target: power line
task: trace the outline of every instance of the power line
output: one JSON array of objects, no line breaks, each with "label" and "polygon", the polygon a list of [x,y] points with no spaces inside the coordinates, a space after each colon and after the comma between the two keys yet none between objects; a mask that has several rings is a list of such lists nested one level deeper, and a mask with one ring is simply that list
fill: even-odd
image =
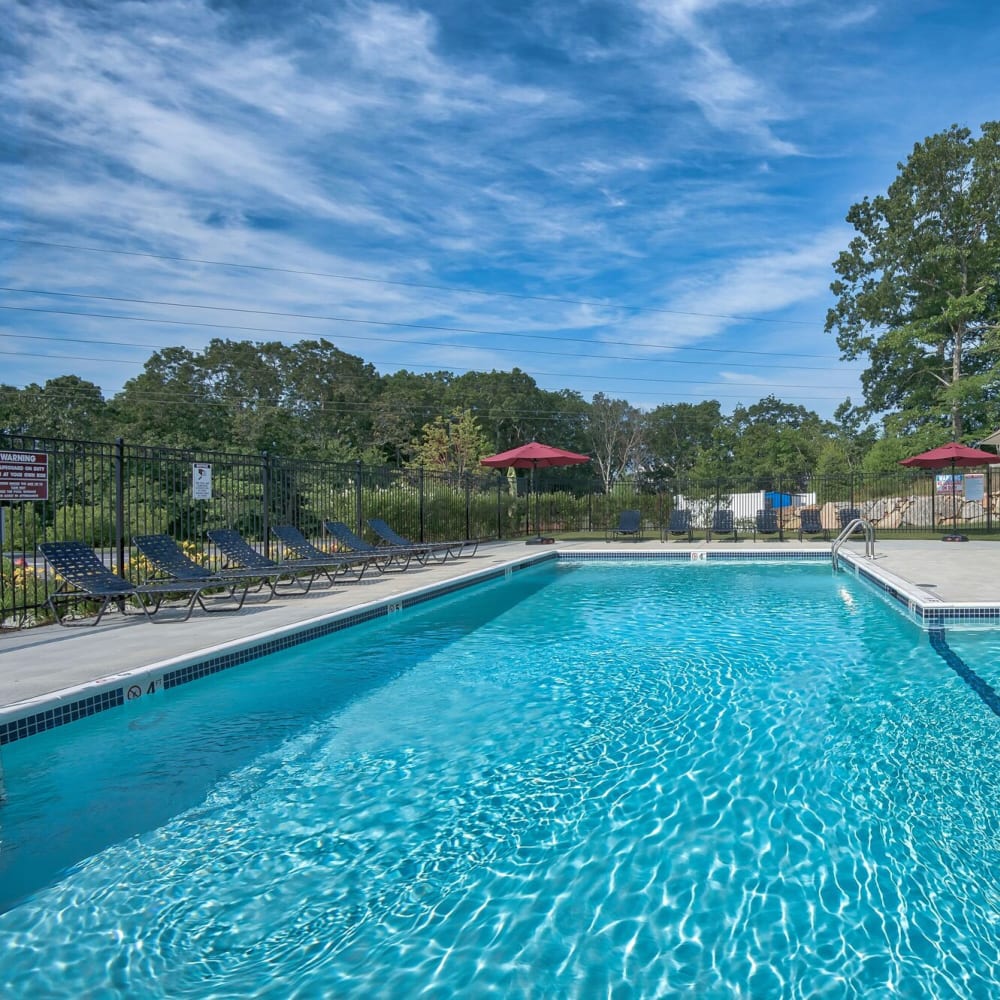
[{"label": "power line", "polygon": [[[69,292],[0,286],[3,292],[160,306],[312,320],[318,321],[381,326],[406,329],[428,330],[482,336],[554,341],[564,343],[579,343],[592,345],[593,341],[586,338],[564,337],[542,334],[499,331],[431,324],[422,324],[352,317],[275,311],[223,305],[204,304]],[[601,340],[603,344],[641,348],[652,350],[686,351],[729,355],[736,354],[766,357],[833,359],[830,355],[803,354],[792,352],[772,352],[687,346],[681,347],[661,346],[629,341]],[[5,309],[42,312],[46,310],[30,307],[4,306]],[[90,315],[81,313],[64,313],[56,311],[59,315]],[[304,336],[315,335],[299,331],[286,331],[300,333]],[[253,329],[234,325],[233,329]],[[452,346],[433,344],[429,346]]]},{"label": "power line", "polygon": [[[58,354],[35,354],[28,352],[0,351],[0,355],[14,355],[24,357],[34,357],[72,361],[85,361],[134,365],[144,365],[145,361],[137,361],[115,358],[103,358]],[[573,378],[580,379],[619,382],[637,382],[661,385],[689,384],[690,379],[662,379],[639,376],[609,376],[603,373],[598,375],[576,374]],[[763,383],[752,388],[759,389],[804,389],[813,390],[816,386],[778,383]],[[422,368],[433,371],[437,366],[407,361],[394,362],[402,367]],[[564,373],[557,372],[525,371],[530,377],[564,377]],[[701,385],[710,385],[731,386],[732,382],[716,382],[699,379]],[[478,371],[478,369],[460,368],[454,370],[467,374]],[[826,388],[850,389],[851,387],[826,386]]]},{"label": "power line", "polygon": [[196,258],[139,251],[114,249],[1,236],[0,240],[18,244],[152,259],[314,277],[323,277],[341,280],[442,291],[487,297],[503,297],[523,300],[586,306],[701,318],[724,319],[745,322],[764,322],[786,325],[815,326],[814,322],[805,320],[769,319],[761,317],[674,310],[656,307],[608,303],[597,300],[573,299],[551,296],[541,296],[495,290],[491,291],[450,286],[327,272]]},{"label": "power line", "polygon": [[[715,366],[716,362],[711,360],[703,361],[673,358],[641,358],[626,355],[592,354],[578,351],[572,352],[541,351],[522,348],[508,348],[470,344],[457,345],[448,343],[373,337],[363,337],[337,332],[337,339],[431,347],[463,351],[474,350],[492,353],[526,354],[553,357],[566,357],[576,359],[613,360],[651,364],[702,366]],[[212,324],[203,322],[65,310],[53,310],[34,307],[0,305],[0,310],[28,312],[89,318],[97,318],[121,321],[183,326],[196,326],[214,329],[287,335],[305,338],[319,336],[312,332],[280,328],[265,328],[228,324]],[[157,350],[159,345],[117,341],[102,339],[46,336],[40,334],[0,333],[0,338],[129,347],[134,349]],[[828,371],[830,366],[817,366],[770,364],[769,369]],[[727,361],[724,367],[755,369],[761,365]]]}]

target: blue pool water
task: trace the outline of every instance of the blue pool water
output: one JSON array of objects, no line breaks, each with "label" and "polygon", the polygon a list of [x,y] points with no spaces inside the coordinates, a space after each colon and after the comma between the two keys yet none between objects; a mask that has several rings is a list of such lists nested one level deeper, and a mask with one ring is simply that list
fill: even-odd
[{"label": "blue pool water", "polygon": [[862,585],[824,565],[550,564],[314,642],[3,749],[7,799],[0,821],[0,995],[16,997],[886,997],[988,997],[1000,981],[1000,723],[983,691],[1000,690],[1000,651],[994,633],[947,632],[948,649],[984,685],[977,691],[919,630]]}]

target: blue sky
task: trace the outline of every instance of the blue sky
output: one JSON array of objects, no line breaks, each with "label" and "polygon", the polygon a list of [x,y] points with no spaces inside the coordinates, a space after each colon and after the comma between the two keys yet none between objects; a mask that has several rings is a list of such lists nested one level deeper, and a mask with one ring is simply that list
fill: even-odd
[{"label": "blue sky", "polygon": [[829,417],[846,396],[859,403],[858,363],[841,363],[833,336],[823,332],[834,258],[852,236],[843,218],[852,202],[883,192],[915,142],[956,122],[974,129],[997,115],[1000,14],[981,2],[810,0],[632,0],[628,2],[296,2],[18,3],[7,0],[0,62],[0,382],[19,386],[73,373],[116,393],[155,349],[177,345],[200,350],[212,337],[283,341],[322,336],[381,371],[527,370],[543,388],[623,398],[640,407],[717,398],[725,412],[771,394]]}]

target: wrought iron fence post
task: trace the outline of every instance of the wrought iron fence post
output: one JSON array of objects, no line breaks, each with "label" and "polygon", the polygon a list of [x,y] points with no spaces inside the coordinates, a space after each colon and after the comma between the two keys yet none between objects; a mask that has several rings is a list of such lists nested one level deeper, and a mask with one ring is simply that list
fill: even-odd
[{"label": "wrought iron fence post", "polygon": [[503,503],[502,488],[504,478],[498,469],[496,504],[496,527],[497,541],[502,540],[502,501]]},{"label": "wrought iron fence post", "polygon": [[986,523],[987,533],[992,533],[992,511],[993,507],[992,498],[992,470],[991,466],[987,466],[985,475],[986,485],[986,497],[987,501],[986,514]]},{"label": "wrought iron fence post", "polygon": [[270,521],[271,500],[270,476],[270,457],[266,451],[262,451],[261,456],[262,513],[261,521],[265,554],[271,557]]},{"label": "wrought iron fence post", "polygon": [[361,459],[356,460],[354,479],[354,529],[357,534],[362,534],[363,528],[363,469]]},{"label": "wrought iron fence post", "polygon": [[422,464],[419,468],[419,509],[418,513],[419,521],[419,531],[418,538],[421,543],[425,540],[424,520],[425,516],[425,470]]},{"label": "wrought iron fence post", "polygon": [[471,474],[467,472],[463,474],[465,498],[465,540],[471,539]]},{"label": "wrought iron fence post", "polygon": [[124,478],[123,474],[124,454],[124,442],[122,436],[115,439],[113,468],[115,505],[115,540],[116,564],[115,569],[120,575],[124,575],[125,567],[125,544],[124,507]]}]

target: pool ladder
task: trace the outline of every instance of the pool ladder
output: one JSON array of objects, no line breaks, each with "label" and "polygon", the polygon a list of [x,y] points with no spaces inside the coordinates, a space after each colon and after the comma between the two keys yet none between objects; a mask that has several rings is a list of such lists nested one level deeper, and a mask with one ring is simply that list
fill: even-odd
[{"label": "pool ladder", "polygon": [[875,555],[874,546],[875,536],[874,527],[869,520],[859,517],[848,522],[832,544],[831,553],[832,566],[835,572],[839,570],[839,551],[844,542],[859,529],[863,531],[865,538],[865,558],[874,559]]}]

